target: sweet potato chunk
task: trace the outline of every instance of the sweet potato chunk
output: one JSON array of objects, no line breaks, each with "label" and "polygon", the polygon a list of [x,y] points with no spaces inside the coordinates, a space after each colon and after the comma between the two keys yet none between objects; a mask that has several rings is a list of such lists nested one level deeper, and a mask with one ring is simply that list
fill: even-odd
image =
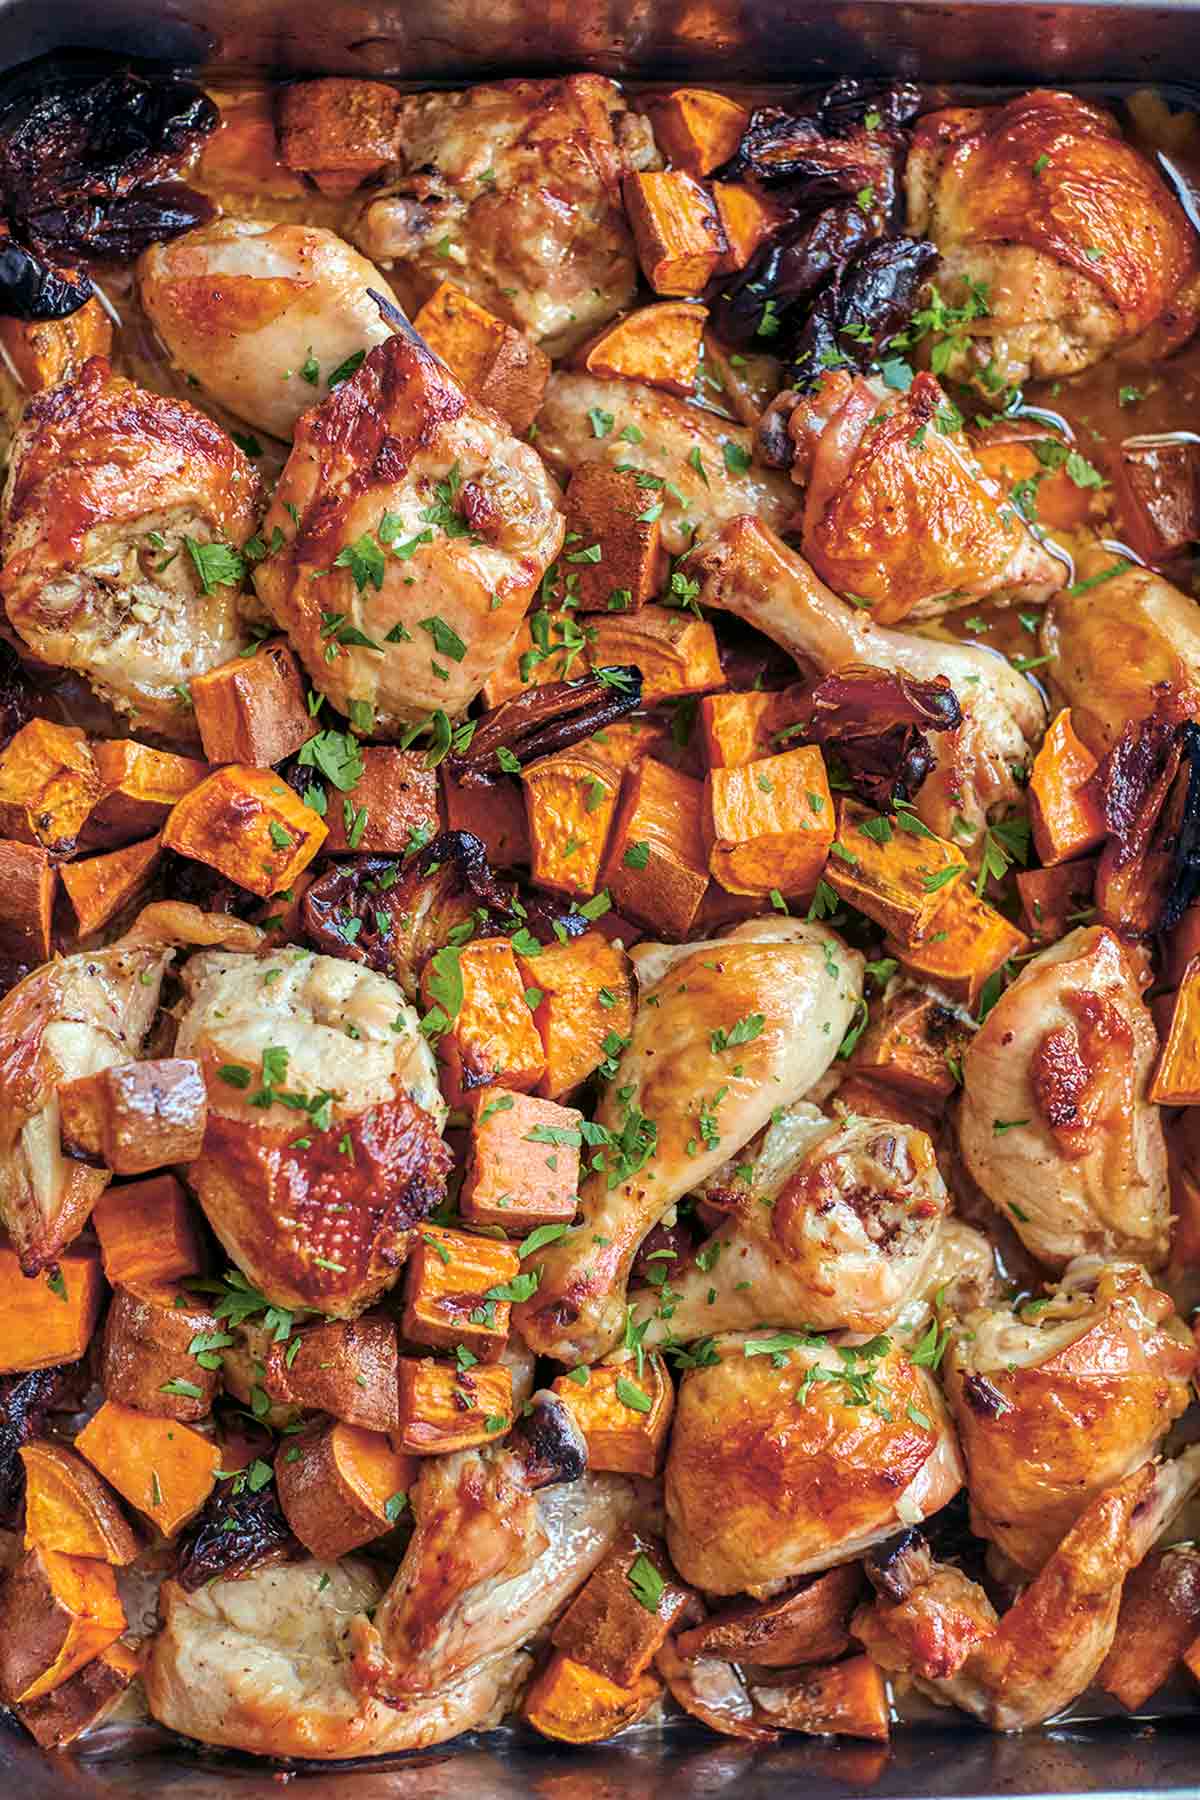
[{"label": "sweet potato chunk", "polygon": [[608,1739],[643,1717],[663,1694],[663,1684],[650,1672],[642,1674],[630,1688],[620,1688],[598,1672],[556,1650],[526,1690],[521,1707],[522,1715],[540,1734],[554,1740],[572,1744],[592,1743]]},{"label": "sweet potato chunk", "polygon": [[294,1535],[316,1558],[333,1560],[386,1533],[399,1518],[415,1473],[413,1458],[394,1451],[384,1434],[333,1420],[286,1442],[274,1461],[279,1502]]},{"label": "sweet potato chunk", "polygon": [[202,1507],[212,1489],[221,1458],[217,1444],[184,1422],[135,1410],[107,1399],[75,1440],[75,1447],[127,1502],[150,1520],[164,1536],[171,1537]]},{"label": "sweet potato chunk", "polygon": [[906,946],[925,938],[967,868],[959,849],[942,839],[895,829],[885,815],[878,814],[855,800],[845,799],[838,807],[838,834],[831,847],[823,877],[834,890]]},{"label": "sweet potato chunk", "polygon": [[743,1601],[725,1609],[676,1637],[676,1648],[684,1658],[708,1656],[767,1667],[792,1667],[807,1662],[828,1660],[841,1655],[851,1642],[847,1627],[850,1612],[862,1590],[863,1580],[860,1564],[849,1563],[807,1580],[797,1591],[764,1601]]},{"label": "sweet potato chunk", "polygon": [[531,873],[536,884],[574,896],[591,896],[599,885],[600,870],[620,788],[620,775],[611,762],[582,745],[535,760],[522,771],[531,849]]},{"label": "sweet potato chunk", "polygon": [[203,1259],[196,1225],[185,1190],[174,1175],[162,1174],[143,1181],[108,1187],[93,1209],[92,1220],[100,1245],[105,1275],[111,1285],[167,1282],[202,1271]]},{"label": "sweet potato chunk", "polygon": [[313,733],[313,723],[306,704],[304,683],[300,667],[286,640],[280,638],[261,643],[253,656],[239,657],[190,680],[189,689],[205,756],[211,764],[243,763],[260,768],[269,768],[295,753]]},{"label": "sweet potato chunk", "polygon": [[10,316],[0,317],[0,340],[22,384],[29,393],[38,393],[54,386],[76,372],[90,356],[108,356],[112,345],[112,324],[100,301],[93,295],[81,308],[61,319],[27,321]]},{"label": "sweet potato chunk", "polygon": [[100,931],[137,898],[149,884],[160,861],[161,843],[157,836],[107,853],[64,864],[59,873],[75,913],[79,935],[86,938]]},{"label": "sweet potato chunk", "polygon": [[414,326],[431,350],[448,366],[465,390],[504,417],[516,434],[523,437],[540,409],[551,368],[550,358],[523,333],[486,310],[448,280],[441,284],[412,320]]},{"label": "sweet potato chunk", "polygon": [[702,819],[710,872],[730,892],[767,896],[775,889],[785,894],[811,893],[823,871],[834,836],[834,809],[820,749],[808,745],[736,767],[712,769],[706,781]]},{"label": "sweet potato chunk", "polygon": [[14,1709],[18,1718],[42,1749],[59,1749],[71,1743],[84,1732],[99,1725],[117,1708],[142,1666],[142,1654],[118,1638],[55,1690]]},{"label": "sweet potato chunk", "polygon": [[347,794],[331,794],[326,819],[329,834],[324,845],[325,852],[402,853],[436,835],[440,828],[437,773],[426,766],[424,753],[374,745],[362,750],[363,773]]},{"label": "sweet potato chunk", "polygon": [[512,1375],[507,1365],[480,1363],[462,1370],[452,1363],[406,1357],[401,1359],[399,1389],[400,1426],[393,1442],[401,1449],[415,1455],[439,1454],[472,1447],[492,1440],[511,1426],[513,1413]]},{"label": "sweet potato chunk", "polygon": [[727,248],[711,194],[687,173],[677,171],[627,174],[623,183],[623,196],[641,269],[655,293],[674,296],[699,295],[715,272]]},{"label": "sweet potato chunk", "polygon": [[402,1324],[406,1337],[417,1343],[450,1349],[462,1343],[478,1357],[489,1359],[503,1348],[509,1330],[510,1300],[499,1296],[520,1272],[520,1257],[509,1244],[428,1224],[422,1227],[405,1267],[405,1307]]},{"label": "sweet potato chunk", "polygon": [[620,797],[600,884],[608,889],[615,906],[665,939],[682,939],[689,933],[708,886],[708,867],[703,832],[704,785],[649,756],[625,769]]},{"label": "sweet potato chunk", "polygon": [[1174,1000],[1170,1021],[1150,1090],[1150,1099],[1159,1105],[1200,1105],[1200,956],[1195,956],[1188,964]]},{"label": "sweet potato chunk", "polygon": [[0,754],[0,836],[26,844],[37,845],[60,857],[73,854],[84,826],[101,795],[101,780],[93,753],[82,730],[37,717],[19,730]]},{"label": "sweet potato chunk", "polygon": [[886,1743],[889,1736],[890,1712],[884,1675],[868,1656],[862,1655],[829,1665],[807,1669],[785,1684],[752,1687],[750,1695],[767,1721],[787,1729],[821,1735],[844,1735]]},{"label": "sweet potato chunk", "polygon": [[213,1312],[182,1286],[150,1283],[118,1287],[112,1298],[105,1327],[99,1374],[106,1398],[145,1413],[189,1422],[208,1415],[219,1384],[219,1370],[205,1368],[190,1350],[197,1340],[219,1335],[220,1328]]},{"label": "sweet potato chunk", "polygon": [[674,1389],[661,1357],[647,1354],[640,1376],[635,1363],[602,1363],[556,1378],[553,1391],[566,1403],[587,1441],[590,1469],[654,1477],[660,1468],[674,1405]]},{"label": "sweet potato chunk", "polygon": [[[1000,425],[983,441],[973,443],[973,451],[980,464],[1007,495],[1022,482],[1035,482],[1036,512],[1040,524],[1055,530],[1071,531],[1086,524],[1092,513],[1095,492],[1076,483],[1063,467],[1052,471],[1041,461],[1029,440],[1014,436],[1003,437],[998,434],[1022,430],[1019,422],[1015,427]],[[1034,436],[1044,445],[1046,438],[1035,430]]]},{"label": "sweet potato chunk", "polygon": [[878,1080],[850,1073],[840,1082],[833,1096],[841,1110],[865,1117],[884,1119],[925,1131],[928,1136],[936,1136],[937,1127],[934,1115],[902,1089],[894,1086],[886,1086]]},{"label": "sweet potato chunk", "polygon": [[25,1470],[25,1548],[34,1546],[72,1556],[90,1557],[121,1566],[132,1562],[139,1552],[140,1544],[110,1488],[82,1458],[65,1446],[51,1441],[34,1441],[22,1447],[19,1453]]},{"label": "sweet potato chunk", "polygon": [[89,843],[113,845],[148,836],[160,829],[172,807],[211,773],[207,764],[201,760],[150,748],[134,740],[98,740],[92,747],[102,784],[102,795],[88,823],[86,839]]},{"label": "sweet potato chunk", "polygon": [[545,1060],[510,942],[506,938],[476,939],[457,952],[453,963],[461,983],[461,1000],[451,1019],[444,1009],[442,983],[452,978],[443,974],[444,951],[428,961],[421,977],[425,1004],[439,1021],[448,1020],[436,1045],[445,1095],[451,1106],[464,1107],[472,1090],[498,1083],[522,1092],[536,1088],[545,1071]]},{"label": "sweet potato chunk", "polygon": [[688,398],[694,394],[698,374],[702,337],[708,314],[705,307],[682,301],[668,301],[644,307],[607,327],[583,352],[583,365],[591,374],[642,382]]},{"label": "sweet potato chunk", "polygon": [[620,1687],[629,1687],[644,1673],[691,1600],[691,1592],[676,1580],[661,1542],[626,1527],[559,1620],[550,1639],[556,1649],[590,1667]]},{"label": "sweet potato chunk", "polygon": [[207,1116],[206,1086],[198,1063],[191,1059],[174,1058],[117,1065],[63,1085],[59,1091],[62,1140],[68,1154],[99,1162],[119,1175],[135,1175],[198,1158],[203,1142]]},{"label": "sweet potato chunk", "polygon": [[42,847],[6,839],[0,841],[0,955],[20,962],[41,963],[50,957],[56,870],[48,852]]},{"label": "sweet potato chunk", "polygon": [[529,864],[532,857],[524,790],[518,781],[503,779],[485,785],[461,783],[448,774],[442,765],[442,787],[447,829],[470,832],[482,840],[492,867],[502,868]]},{"label": "sweet potato chunk", "polygon": [[281,159],[286,167],[314,174],[332,172],[351,174],[359,181],[378,171],[395,156],[400,95],[390,84],[358,78],[329,77],[289,84],[279,92],[277,118]]},{"label": "sweet potato chunk", "polygon": [[232,763],[211,774],[173,807],[163,830],[163,844],[213,868],[235,883],[264,898],[285,888],[318,852],[328,832],[325,823],[275,773]]},{"label": "sweet potato chunk", "polygon": [[1034,942],[1043,945],[1053,942],[1066,933],[1072,922],[1080,922],[1077,916],[1086,912],[1089,917],[1097,860],[1093,857],[1047,869],[1018,871],[1015,878],[1025,927]]},{"label": "sweet potato chunk", "polygon": [[571,1223],[577,1207],[581,1113],[549,1100],[492,1088],[473,1097],[469,1158],[458,1202],[462,1218],[479,1225],[497,1226],[517,1236],[543,1225]]},{"label": "sweet potato chunk", "polygon": [[747,108],[725,94],[702,88],[681,87],[673,90],[663,98],[652,100],[648,107],[659,149],[672,167],[702,178],[731,159],[737,150],[750,118]]},{"label": "sweet potato chunk", "polygon": [[649,604],[632,614],[607,614],[592,618],[593,634],[588,655],[590,665],[597,668],[633,664],[641,670],[643,678],[643,701],[648,707],[666,699],[707,692],[725,685],[713,626],[687,612]]},{"label": "sweet potato chunk", "polygon": [[894,937],[886,941],[887,954],[895,956],[908,970],[932,980],[974,1012],[985,984],[1012,957],[1022,955],[1031,947],[1025,935],[960,881],[951,889],[941,890],[947,897],[925,936],[906,942]]},{"label": "sweet potato chunk", "polygon": [[781,213],[751,189],[739,183],[716,182],[711,186],[718,218],[728,246],[720,266],[720,273],[736,272],[746,267],[780,221]]},{"label": "sweet potato chunk", "polygon": [[1122,1594],[1118,1624],[1111,1648],[1097,1676],[1098,1684],[1132,1712],[1141,1708],[1172,1674],[1200,1629],[1200,1553],[1187,1547],[1152,1552],[1128,1575]]},{"label": "sweet potato chunk", "polygon": [[918,987],[901,984],[888,991],[881,1005],[872,1005],[870,1022],[849,1058],[848,1067],[875,1083],[899,1090],[920,1105],[936,1111],[949,1099],[956,1085],[951,1063],[961,1057],[969,1041],[970,1031],[950,1008]]},{"label": "sweet potato chunk", "polygon": [[394,1431],[398,1426],[398,1343],[395,1323],[385,1316],[369,1314],[352,1321],[335,1320],[296,1332],[287,1342],[272,1341],[265,1362],[264,1388],[272,1401],[324,1411],[346,1423],[374,1432]]},{"label": "sweet potato chunk", "polygon": [[0,1372],[16,1372],[76,1361],[85,1353],[94,1329],[104,1292],[99,1253],[94,1246],[75,1243],[57,1256],[57,1275],[23,1276],[16,1253],[8,1244],[0,1244]]},{"label": "sweet potato chunk", "polygon": [[639,486],[633,474],[599,462],[583,462],[577,467],[567,488],[564,504],[569,536],[565,559],[576,579],[572,592],[581,612],[624,612],[639,609],[660,590],[668,563],[661,543],[660,508],[648,501],[646,490]]},{"label": "sweet potato chunk", "polygon": [[[534,1020],[544,1048],[547,1069],[536,1091],[547,1098],[560,1099],[574,1091],[610,1052],[614,1040],[627,1038],[632,1030],[633,996],[631,965],[625,951],[609,941],[603,929],[594,929],[564,944],[547,944],[537,956],[518,955],[518,965],[529,1001],[535,1001]],[[608,925],[617,915],[606,913],[602,925]]]},{"label": "sweet potato chunk", "polygon": [[775,748],[770,739],[769,724],[777,697],[767,692],[738,692],[707,695],[700,700],[698,715],[705,757],[710,769],[739,767],[770,756]]},{"label": "sweet potato chunk", "polygon": [[1125,440],[1117,456],[1109,461],[1121,539],[1132,547],[1139,560],[1156,565],[1169,560],[1200,535],[1200,460],[1196,443],[1167,439],[1149,443]]},{"label": "sweet potato chunk", "polygon": [[9,1703],[28,1703],[57,1688],[119,1637],[127,1624],[111,1567],[107,1563],[34,1547],[10,1569],[0,1586],[0,1696]]},{"label": "sweet potato chunk", "polygon": [[1029,784],[1030,818],[1034,843],[1042,863],[1048,867],[1076,858],[1098,848],[1106,838],[1106,826],[1100,805],[1087,786],[1097,769],[1097,760],[1073,731],[1070,709],[1062,709],[1051,723],[1033,762]]}]

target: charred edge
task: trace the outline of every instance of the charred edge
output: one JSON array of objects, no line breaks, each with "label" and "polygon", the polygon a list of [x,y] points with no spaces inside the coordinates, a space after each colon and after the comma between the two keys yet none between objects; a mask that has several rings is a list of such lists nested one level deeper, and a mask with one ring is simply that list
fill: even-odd
[{"label": "charred edge", "polygon": [[481,784],[504,778],[497,752],[505,748],[524,766],[537,758],[569,748],[640,707],[642,696],[642,673],[634,665],[620,665],[606,672],[607,680],[597,673],[574,682],[555,682],[532,687],[493,708],[479,719],[468,752],[447,758],[451,775],[465,784]]},{"label": "charred edge", "polygon": [[243,1478],[235,1475],[218,1483],[198,1517],[182,1530],[177,1545],[176,1578],[186,1592],[192,1593],[212,1579],[243,1575],[267,1558],[300,1552],[280,1507],[274,1483],[251,1493]]},{"label": "charred edge", "polygon": [[517,1422],[507,1441],[508,1447],[523,1465],[526,1486],[532,1491],[581,1479],[589,1466],[586,1440],[566,1405],[552,1393],[542,1390],[532,1396],[528,1409]]},{"label": "charred edge", "polygon": [[873,1587],[881,1596],[898,1603],[908,1599],[915,1590],[927,1582],[932,1572],[932,1554],[928,1541],[918,1529],[911,1528],[873,1549],[864,1560],[864,1570]]}]

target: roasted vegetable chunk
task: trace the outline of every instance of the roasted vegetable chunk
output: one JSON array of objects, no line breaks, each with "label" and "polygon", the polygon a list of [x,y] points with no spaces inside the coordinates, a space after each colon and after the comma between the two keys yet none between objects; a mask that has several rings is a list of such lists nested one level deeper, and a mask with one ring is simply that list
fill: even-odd
[{"label": "roasted vegetable chunk", "polygon": [[574,1109],[528,1095],[491,1088],[473,1096],[470,1155],[459,1198],[460,1213],[471,1223],[498,1227],[515,1236],[541,1227],[569,1223],[576,1213],[581,1135],[579,1129],[581,1115]]},{"label": "roasted vegetable chunk", "polygon": [[10,1569],[0,1585],[0,1694],[10,1703],[33,1701],[56,1688],[115,1640],[127,1625],[112,1570],[107,1563],[35,1547]]}]

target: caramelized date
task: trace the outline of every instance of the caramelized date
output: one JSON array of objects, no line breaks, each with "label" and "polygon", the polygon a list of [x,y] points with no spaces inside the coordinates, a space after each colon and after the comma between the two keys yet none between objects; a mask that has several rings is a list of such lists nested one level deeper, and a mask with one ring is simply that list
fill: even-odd
[{"label": "caramelized date", "polygon": [[740,276],[724,282],[712,306],[714,329],[724,343],[746,346],[758,339],[761,349],[763,334],[773,327],[789,330],[794,312],[810,300],[855,250],[867,243],[872,232],[866,215],[853,203],[828,207],[816,214],[785,225],[757,252]]},{"label": "caramelized date", "polygon": [[837,753],[857,794],[884,810],[900,801],[912,801],[933,766],[934,757],[926,733],[956,729],[962,722],[961,707],[946,677],[923,681],[900,673],[853,665],[823,678],[807,697],[811,712],[802,730],[805,738]]},{"label": "caramelized date", "polygon": [[502,777],[504,771],[496,753],[503,747],[522,764],[567,748],[611,724],[641,706],[642,671],[631,665],[618,667],[574,681],[562,681],[532,686],[483,714],[478,721],[468,750],[448,757],[448,768],[457,780],[475,785]]},{"label": "caramelized date", "polygon": [[251,1491],[245,1472],[240,1472],[218,1482],[199,1515],[183,1530],[178,1539],[176,1577],[186,1592],[194,1592],[211,1579],[241,1576],[265,1559],[299,1549],[280,1508],[273,1481],[256,1492]]},{"label": "caramelized date", "polygon": [[[4,748],[11,739],[34,715],[31,689],[19,658],[8,643],[0,638],[0,749]],[[0,288],[3,279],[0,273]]]},{"label": "caramelized date", "polygon": [[910,321],[921,286],[936,264],[938,252],[931,242],[907,238],[883,238],[869,243],[851,257],[823,288],[807,318],[792,355],[791,378],[798,388],[812,386],[828,368],[853,364],[863,369],[878,355],[883,345]]},{"label": "caramelized date", "polygon": [[1181,765],[1175,779],[1171,811],[1176,814],[1169,883],[1159,929],[1170,930],[1178,924],[1185,911],[1200,899],[1200,729],[1190,719],[1182,726]]},{"label": "caramelized date", "polygon": [[64,205],[44,208],[29,217],[27,227],[31,240],[47,246],[52,255],[90,257],[102,260],[133,260],[152,243],[168,240],[209,221],[216,211],[210,201],[179,183],[166,183],[111,201],[81,198]]},{"label": "caramelized date", "polygon": [[41,1430],[45,1415],[57,1398],[64,1384],[67,1371],[64,1366],[54,1366],[0,1378],[0,1526],[11,1527],[15,1525],[24,1493],[24,1470],[18,1453],[22,1445]]}]

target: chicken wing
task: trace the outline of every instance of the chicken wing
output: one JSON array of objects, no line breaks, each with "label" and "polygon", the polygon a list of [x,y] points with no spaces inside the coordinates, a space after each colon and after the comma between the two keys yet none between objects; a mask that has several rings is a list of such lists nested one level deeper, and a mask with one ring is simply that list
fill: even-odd
[{"label": "chicken wing", "polygon": [[236,613],[244,566],[239,552],[254,529],[259,483],[252,465],[224,431],[188,403],[144,390],[112,373],[105,359],[91,358],[75,378],[32,398],[16,437],[5,494],[0,587],[9,623],[41,661],[81,672],[101,695],[138,725],[172,737],[195,737],[194,717],[186,700],[187,680],[233,658],[244,644]]},{"label": "chicken wing", "polygon": [[1075,1255],[1132,1257],[1156,1268],[1166,1259],[1170,1217],[1166,1154],[1160,1112],[1147,1097],[1159,1039],[1128,955],[1108,928],[1078,928],[1029,963],[991,1012],[964,1054],[959,1136],[966,1168],[993,1205],[1010,1219],[1026,1247],[1046,1266],[1060,1269]]},{"label": "chicken wing", "polygon": [[679,1390],[664,1487],[671,1558],[685,1579],[712,1593],[766,1595],[778,1582],[844,1562],[945,1505],[962,1484],[963,1472],[955,1435],[936,1383],[884,1337],[853,1349],[801,1333],[761,1337],[727,1334],[714,1340],[703,1364],[685,1372]]},{"label": "chicken wing", "polygon": [[[986,387],[1075,374],[1150,327],[1175,302],[1197,266],[1197,241],[1182,209],[1148,159],[1121,138],[1110,114],[1075,95],[1038,89],[992,108],[954,108],[925,115],[914,132],[906,170],[909,231],[933,239],[941,253],[938,288],[950,305],[959,306],[983,286],[987,309],[960,328],[970,342],[950,358],[949,373],[962,380],[987,374]],[[1194,328],[1196,312],[1189,303],[1187,329]]]},{"label": "chicken wing", "polygon": [[353,359],[392,334],[370,292],[395,299],[376,267],[333,232],[312,226],[227,217],[146,251],[139,265],[140,300],[175,364],[231,412],[278,438],[289,440],[300,416]]},{"label": "chicken wing", "polygon": [[700,604],[736,613],[805,665],[824,674],[853,665],[867,665],[924,678],[948,677],[964,715],[960,726],[930,739],[936,765],[916,795],[916,811],[931,829],[953,841],[962,835],[962,820],[973,827],[979,839],[990,813],[1014,804],[1022,792],[1013,770],[1025,770],[1045,726],[1045,709],[1036,689],[1001,656],[980,647],[948,643],[879,627],[824,587],[807,564],[756,518],[735,518],[688,559],[687,571],[701,582]]},{"label": "chicken wing", "polygon": [[469,401],[444,367],[414,336],[402,332],[372,350],[361,368],[301,420],[263,529],[269,546],[277,546],[254,572],[259,597],[306,665],[311,681],[342,711],[360,720],[363,710],[384,730],[427,719],[435,709],[453,716],[465,708],[510,647],[533,591],[560,548],[564,530],[556,488],[534,450],[516,441],[494,413]]},{"label": "chicken wing", "polygon": [[[861,994],[862,958],[823,926],[778,918],[746,922],[719,939],[678,946],[653,946],[636,957],[642,993],[631,1039],[601,1097],[595,1123],[606,1136],[591,1171],[581,1183],[581,1212],[572,1231],[544,1250],[537,1292],[514,1309],[514,1323],[535,1351],[566,1361],[595,1360],[615,1343],[625,1318],[625,1291],[634,1256],[644,1236],[671,1206],[761,1130],[774,1110],[799,1098],[831,1063]],[[741,1019],[751,1034],[732,1049],[714,1050],[714,1034],[730,1030]]]}]

